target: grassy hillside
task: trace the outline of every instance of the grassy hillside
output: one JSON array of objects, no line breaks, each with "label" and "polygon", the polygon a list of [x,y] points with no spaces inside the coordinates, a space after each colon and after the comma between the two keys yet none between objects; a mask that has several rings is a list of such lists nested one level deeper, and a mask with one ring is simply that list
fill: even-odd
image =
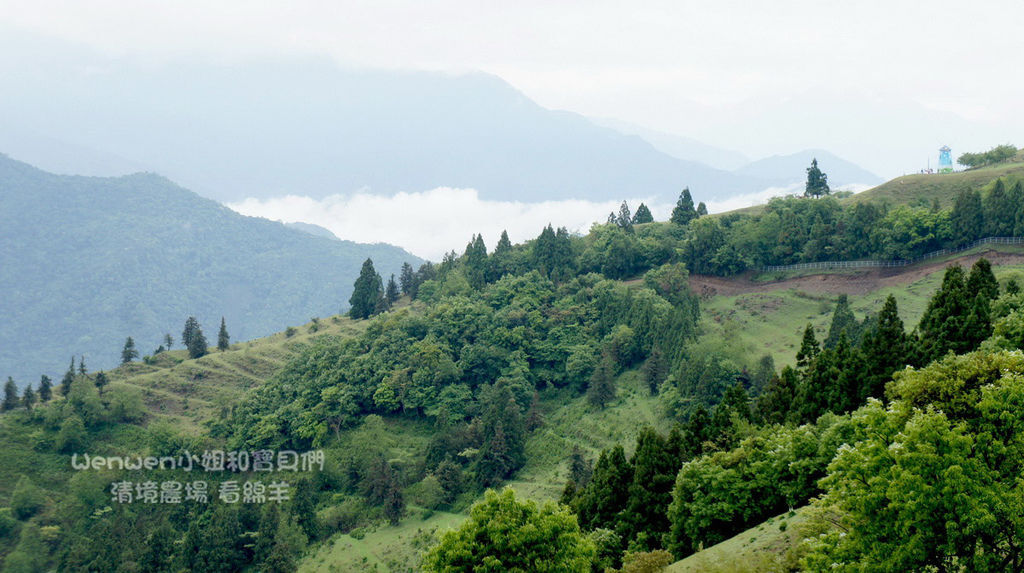
[{"label": "grassy hillside", "polygon": [[223,315],[233,339],[239,341],[267,335],[287,325],[337,313],[345,307],[363,260],[370,256],[384,276],[397,271],[405,260],[416,265],[420,260],[398,248],[382,244],[366,245],[318,237],[263,219],[245,217],[152,174],[102,178],[53,175],[0,155],[0,284],[5,286],[0,308],[6,326],[0,334],[0,376],[12,375],[19,383],[38,382],[40,374],[60,375],[72,354],[85,357],[92,370],[115,366],[125,337],[132,336],[142,354],[153,352],[166,332],[177,337],[187,316],[196,316],[210,338]]},{"label": "grassy hillside", "polygon": [[871,189],[854,195],[844,200],[852,204],[863,202],[872,202],[894,205],[929,206],[937,199],[943,209],[952,207],[956,194],[964,189],[981,189],[994,180],[1005,176],[1012,181],[1024,177],[1024,162],[1012,162],[982,168],[947,174],[913,174],[896,178]]}]

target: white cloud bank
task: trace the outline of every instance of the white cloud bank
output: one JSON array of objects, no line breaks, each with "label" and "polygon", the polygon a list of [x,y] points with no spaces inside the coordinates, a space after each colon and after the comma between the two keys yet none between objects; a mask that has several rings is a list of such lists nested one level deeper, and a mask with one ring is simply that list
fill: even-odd
[{"label": "white cloud bank", "polygon": [[[312,223],[328,229],[340,238],[365,243],[383,242],[399,246],[423,258],[439,261],[445,252],[453,250],[461,254],[473,234],[481,233],[489,250],[493,248],[504,229],[514,244],[536,237],[547,224],[566,227],[572,232],[586,233],[593,223],[605,221],[609,212],[618,212],[618,201],[562,200],[533,203],[483,200],[475,189],[441,187],[423,192],[404,192],[389,196],[362,192],[334,195],[321,199],[292,195],[268,199],[250,199],[226,205],[240,214],[281,221]],[[774,187],[758,192],[706,203],[711,214],[763,203],[769,198],[802,192],[801,184],[784,187]],[[649,206],[656,220],[667,220],[674,205],[653,203],[650,198],[628,199],[629,207],[634,210],[643,201]],[[869,186],[846,186],[849,190],[860,191]]]},{"label": "white cloud bank", "polygon": [[[473,234],[481,233],[490,251],[496,244],[503,229],[507,230],[513,244],[536,237],[547,224],[566,227],[571,231],[585,233],[594,222],[605,221],[609,212],[618,210],[619,202],[598,202],[583,200],[566,200],[531,203],[482,200],[476,190],[442,187],[423,192],[401,193],[389,196],[361,192],[345,195],[332,195],[321,200],[293,195],[268,199],[248,199],[227,206],[242,214],[287,222],[307,222],[327,228],[340,238],[364,243],[383,242],[397,245],[419,256],[436,261],[440,260],[444,253],[453,249],[461,254]],[[632,209],[639,205],[640,200],[629,200]]]}]

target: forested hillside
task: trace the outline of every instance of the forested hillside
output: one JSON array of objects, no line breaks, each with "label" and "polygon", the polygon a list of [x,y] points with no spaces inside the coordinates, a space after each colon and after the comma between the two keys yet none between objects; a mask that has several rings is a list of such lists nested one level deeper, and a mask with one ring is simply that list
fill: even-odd
[{"label": "forested hillside", "polygon": [[[0,421],[2,446],[22,462],[9,469],[1,512],[5,567],[15,571],[45,568],[172,571],[315,570],[466,570],[483,563],[493,571],[653,571],[808,503],[798,538],[759,557],[755,570],[1019,570],[1022,564],[1018,479],[1022,471],[1024,300],[1017,277],[979,257],[968,269],[953,264],[931,280],[911,323],[899,309],[908,296],[818,297],[812,315],[785,316],[786,324],[814,322],[793,333],[776,327],[771,335],[798,345],[792,363],[776,363],[767,342],[754,354],[733,346],[702,317],[702,306],[716,308],[710,294],[691,291],[689,269],[706,260],[705,230],[778,234],[800,227],[806,214],[844,218],[857,211],[828,199],[786,199],[759,215],[727,222],[701,214],[687,191],[669,222],[653,222],[642,205],[634,215],[626,205],[583,237],[549,226],[531,241],[513,246],[506,236],[490,250],[479,235],[435,264],[404,265],[392,285],[363,260],[349,318],[328,317],[251,344],[230,345],[194,360],[179,350],[101,374],[81,367],[24,393],[10,386]],[[182,450],[242,452],[264,462],[264,452],[323,452],[303,470],[263,475],[248,464],[201,474],[211,493],[209,502],[147,503],[145,483],[199,479],[184,469],[70,471],[71,454],[178,456]],[[993,201],[1018,187],[998,180],[982,190],[965,191],[953,212],[924,208],[932,216],[978,224],[951,226],[949,242],[1009,221]],[[240,482],[288,481],[288,500],[239,501]],[[883,232],[885,217],[904,210],[877,208],[872,247],[886,252],[903,247],[901,236]],[[117,496],[122,482],[131,482],[132,504]],[[804,253],[818,234],[794,244]],[[762,256],[756,245],[742,252]]]},{"label": "forested hillside", "polygon": [[307,322],[311,316],[329,316],[346,307],[353,282],[364,259],[372,256],[383,272],[397,272],[403,262],[420,262],[417,258],[394,246],[361,244],[316,237],[267,220],[245,217],[150,173],[114,178],[96,178],[53,175],[0,155],[0,283],[5,286],[0,308],[6,324],[0,335],[0,374],[13,376],[21,384],[62,372],[70,356],[83,357],[94,369],[115,366],[125,338],[132,335],[143,354],[149,354],[163,342],[164,333],[177,333],[188,316],[193,315],[211,333],[225,316],[234,341],[270,334],[289,324]]}]

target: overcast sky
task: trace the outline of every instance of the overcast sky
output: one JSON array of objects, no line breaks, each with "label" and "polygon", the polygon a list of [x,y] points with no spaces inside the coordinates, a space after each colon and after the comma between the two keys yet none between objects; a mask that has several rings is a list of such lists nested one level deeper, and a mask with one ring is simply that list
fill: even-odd
[{"label": "overcast sky", "polygon": [[[107,55],[154,63],[181,57],[234,60],[286,55],[328,55],[344,66],[465,72],[476,69],[498,75],[546,107],[621,120],[737,150],[753,158],[823,147],[887,178],[916,171],[935,161],[939,145],[952,145],[955,155],[1004,143],[1022,145],[1024,74],[1018,73],[1024,48],[1024,3],[1019,0],[974,3],[945,1],[746,1],[584,2],[523,0],[518,2],[382,1],[359,3],[311,0],[282,2],[183,0],[164,2],[130,0],[0,2],[0,25],[86,45]],[[11,53],[0,34],[0,50]],[[592,211],[602,213],[606,205],[594,204]],[[249,213],[262,212],[250,203]]]},{"label": "overcast sky", "polygon": [[[381,1],[358,3],[313,0],[281,2],[225,1],[142,2],[134,0],[0,2],[0,23],[90,45],[107,53],[145,60],[189,55],[230,58],[286,54],[321,54],[353,66],[456,71],[481,70],[497,74],[546,107],[615,118],[737,149],[753,156],[793,152],[798,146],[829,148],[888,177],[915,168],[907,157],[884,158],[871,155],[878,141],[897,139],[922,148],[922,157],[945,142],[957,149],[1001,143],[1020,129],[1024,75],[1016,73],[1024,46],[1024,3],[1018,0],[975,3],[943,1],[716,1],[617,2],[521,1],[517,2]],[[920,141],[901,124],[896,132],[879,131],[895,120],[919,121],[927,137]],[[948,121],[946,141],[930,141],[944,135],[925,123]],[[782,127],[794,123],[821,123],[820,117],[835,118],[830,125]],[[850,134],[866,121],[873,129]]]}]

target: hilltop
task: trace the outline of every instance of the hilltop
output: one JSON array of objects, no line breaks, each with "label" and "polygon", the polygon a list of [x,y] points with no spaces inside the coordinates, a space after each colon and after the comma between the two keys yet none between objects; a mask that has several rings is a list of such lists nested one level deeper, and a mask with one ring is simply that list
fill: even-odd
[{"label": "hilltop", "polygon": [[133,336],[143,355],[157,348],[166,332],[178,337],[186,316],[196,316],[210,337],[224,316],[234,341],[268,335],[284,324],[304,322],[315,316],[329,316],[345,308],[361,263],[370,256],[383,274],[397,273],[403,262],[418,264],[421,260],[399,248],[383,244],[367,245],[318,237],[267,220],[243,216],[150,173],[111,178],[54,175],[0,155],[0,283],[6,286],[0,309],[6,321],[0,337],[0,374],[14,376],[19,382],[38,381],[40,374],[57,375],[65,369],[70,355],[83,356],[93,370],[113,367],[126,337]]}]

